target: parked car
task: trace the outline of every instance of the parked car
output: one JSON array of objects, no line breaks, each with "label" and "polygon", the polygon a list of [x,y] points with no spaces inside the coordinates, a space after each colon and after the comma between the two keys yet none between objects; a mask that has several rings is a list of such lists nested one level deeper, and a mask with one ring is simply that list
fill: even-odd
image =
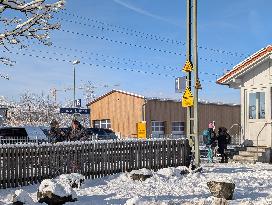
[{"label": "parked car", "polygon": [[0,130],[0,144],[4,144],[9,143],[11,144],[23,142],[44,142],[48,141],[48,139],[46,135],[44,134],[43,130],[39,127],[29,126],[25,126],[27,127],[1,127]]},{"label": "parked car", "polygon": [[[118,139],[118,138],[112,130],[101,128],[86,128],[86,132],[89,137],[89,140],[114,140]],[[63,127],[59,129],[64,133],[65,133],[65,138],[68,139],[68,135],[69,135],[70,128],[63,128]],[[47,136],[47,139],[49,136],[49,129],[43,129],[43,133]]]},{"label": "parked car", "polygon": [[86,131],[89,136],[93,138],[90,139],[105,140],[114,140],[118,139],[118,138],[112,130],[101,128],[86,128]]}]

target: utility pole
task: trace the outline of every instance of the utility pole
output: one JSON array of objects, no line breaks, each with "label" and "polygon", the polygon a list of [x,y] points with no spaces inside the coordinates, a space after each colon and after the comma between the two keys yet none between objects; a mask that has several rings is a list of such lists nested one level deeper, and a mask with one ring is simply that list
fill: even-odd
[{"label": "utility pole", "polygon": [[[186,55],[187,61],[191,62],[192,55],[191,50],[192,39],[191,36],[191,18],[192,20],[191,13],[191,0],[187,0],[187,40],[186,45],[187,43]],[[192,128],[191,130],[192,123],[191,125],[192,112],[192,108],[190,105],[188,108],[187,106],[186,131],[186,136],[188,137],[190,144],[190,146],[194,146],[190,143],[192,142],[191,136],[191,134]],[[191,72],[187,72],[186,81],[186,87],[190,89],[191,91],[191,81],[192,79]]]},{"label": "utility pole", "polygon": [[73,66],[73,107],[74,107],[76,96],[76,72],[75,74],[76,70],[75,72],[76,66],[76,65],[80,63],[80,61],[78,60],[76,60],[72,62]]},{"label": "utility pole", "polygon": [[198,119],[198,89],[202,88],[201,87],[198,75],[198,55],[197,32],[197,0],[193,0],[193,49],[194,55],[193,59],[194,75],[194,118],[194,128],[195,144],[194,142],[195,148],[195,163],[198,168],[200,165],[200,159],[199,140],[199,135],[198,130],[199,126]]},{"label": "utility pole", "polygon": [[[198,63],[197,40],[197,0],[187,0],[187,42],[186,63],[183,71],[187,72],[186,79],[186,90],[183,96],[183,107],[187,107],[186,134],[193,149],[192,151],[194,154],[195,163],[196,167],[200,166],[199,140],[198,127],[198,89],[201,89],[201,87],[198,75]],[[191,92],[193,87],[194,91],[194,96]],[[194,72],[194,76],[192,76],[192,71]],[[193,55],[191,54],[193,49]],[[192,9],[193,11],[193,17],[192,14]],[[193,37],[191,36],[193,32]],[[193,64],[192,62],[193,57]]]}]

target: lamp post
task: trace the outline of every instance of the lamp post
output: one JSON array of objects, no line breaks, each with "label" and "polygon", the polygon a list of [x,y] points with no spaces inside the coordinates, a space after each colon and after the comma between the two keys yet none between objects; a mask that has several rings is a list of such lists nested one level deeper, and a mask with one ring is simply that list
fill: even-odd
[{"label": "lamp post", "polygon": [[75,102],[76,90],[76,86],[75,71],[75,65],[79,64],[81,62],[78,60],[76,60],[72,62],[73,66],[73,71],[74,79],[73,92],[74,90],[73,95],[73,106]]}]

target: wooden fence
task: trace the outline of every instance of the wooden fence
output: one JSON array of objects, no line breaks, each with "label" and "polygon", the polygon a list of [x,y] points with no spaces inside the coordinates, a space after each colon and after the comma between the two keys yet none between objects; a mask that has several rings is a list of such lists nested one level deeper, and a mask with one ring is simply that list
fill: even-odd
[{"label": "wooden fence", "polygon": [[77,172],[83,174],[87,178],[97,178],[118,173],[137,169],[146,168],[155,170],[166,167],[187,165],[189,160],[189,146],[187,141],[183,140],[154,140],[138,141],[112,141],[102,142],[98,141],[94,142],[68,142],[56,144],[46,144],[0,145],[0,154],[1,158],[0,167],[0,188],[5,188],[21,186],[37,183],[46,178],[52,178],[61,174]]}]

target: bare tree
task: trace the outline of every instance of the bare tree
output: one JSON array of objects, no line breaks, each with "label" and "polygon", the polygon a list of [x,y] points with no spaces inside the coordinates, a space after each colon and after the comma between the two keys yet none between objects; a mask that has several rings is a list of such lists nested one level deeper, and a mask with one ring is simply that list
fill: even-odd
[{"label": "bare tree", "polygon": [[[5,47],[8,51],[8,46],[11,45],[18,44],[23,47],[24,46],[23,39],[35,39],[41,42],[46,45],[51,45],[49,32],[55,29],[59,29],[60,24],[52,21],[53,13],[57,12],[64,7],[65,0],[59,0],[54,3],[46,3],[46,0],[0,0],[0,45]],[[7,65],[12,65],[14,62],[7,57],[0,57],[0,63]]]}]

